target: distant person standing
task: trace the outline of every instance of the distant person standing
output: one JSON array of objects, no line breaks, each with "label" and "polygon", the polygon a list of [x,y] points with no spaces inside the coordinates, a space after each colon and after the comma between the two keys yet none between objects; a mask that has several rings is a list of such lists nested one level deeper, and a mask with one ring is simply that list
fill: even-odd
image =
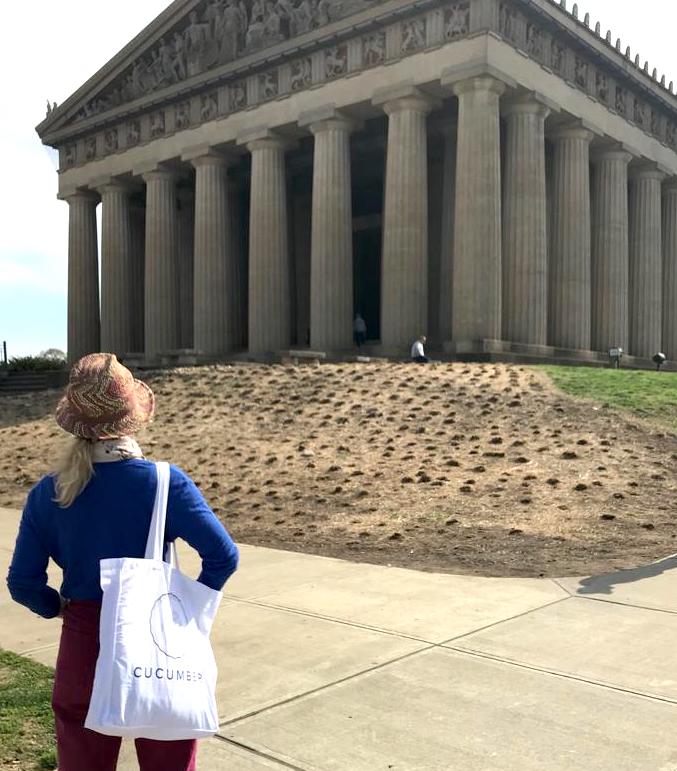
[{"label": "distant person standing", "polygon": [[366,323],[361,314],[357,312],[354,322],[354,337],[357,347],[360,348],[366,341],[367,328]]},{"label": "distant person standing", "polygon": [[422,336],[413,343],[411,350],[411,360],[417,363],[429,363],[429,358],[425,355],[424,346],[428,339],[424,336]]}]

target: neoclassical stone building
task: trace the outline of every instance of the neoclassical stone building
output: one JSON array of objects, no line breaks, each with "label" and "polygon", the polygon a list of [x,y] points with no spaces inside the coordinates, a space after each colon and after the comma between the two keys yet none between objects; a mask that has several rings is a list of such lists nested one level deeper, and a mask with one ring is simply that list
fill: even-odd
[{"label": "neoclassical stone building", "polygon": [[[643,360],[662,349],[677,361],[677,103],[674,86],[563,0],[177,0],[37,128],[42,140],[60,152],[59,195],[70,206],[68,346],[71,359],[98,348],[151,361],[184,349],[216,358],[243,352],[258,356],[293,347],[336,352],[351,348],[353,314],[362,312],[377,352],[406,354],[411,341],[422,332],[448,354],[525,354],[596,358],[616,346]],[[97,246],[96,207],[102,205],[101,255]]]}]

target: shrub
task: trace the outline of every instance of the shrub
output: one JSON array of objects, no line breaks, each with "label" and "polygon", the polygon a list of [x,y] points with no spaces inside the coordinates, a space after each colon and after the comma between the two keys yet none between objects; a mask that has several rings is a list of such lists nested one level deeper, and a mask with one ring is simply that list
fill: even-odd
[{"label": "shrub", "polygon": [[23,357],[11,357],[6,368],[10,371],[49,371],[62,370],[66,368],[66,360],[49,357],[39,356],[27,356]]}]

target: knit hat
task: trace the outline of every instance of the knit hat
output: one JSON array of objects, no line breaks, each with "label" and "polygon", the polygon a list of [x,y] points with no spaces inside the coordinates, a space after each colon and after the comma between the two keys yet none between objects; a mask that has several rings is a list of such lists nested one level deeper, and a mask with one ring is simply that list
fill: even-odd
[{"label": "knit hat", "polygon": [[56,422],[66,431],[78,437],[91,440],[116,438],[133,434],[153,418],[155,402],[152,390],[144,383],[134,378],[131,372],[118,361],[115,355],[106,353],[95,353],[83,357],[72,366],[65,396],[60,400],[56,410]]}]

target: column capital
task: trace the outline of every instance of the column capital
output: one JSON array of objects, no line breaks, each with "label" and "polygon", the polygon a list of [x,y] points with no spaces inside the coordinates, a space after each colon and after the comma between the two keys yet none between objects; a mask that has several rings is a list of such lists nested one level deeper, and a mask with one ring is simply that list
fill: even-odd
[{"label": "column capital", "polygon": [[623,144],[614,144],[599,148],[592,152],[590,158],[591,162],[595,164],[603,162],[619,162],[629,164],[635,156],[633,152]]},{"label": "column capital", "polygon": [[145,183],[160,180],[175,180],[177,175],[175,171],[162,164],[156,163],[150,163],[148,164],[144,164],[134,169],[133,173],[138,176],[141,176]]},{"label": "column capital", "polygon": [[276,149],[287,150],[294,144],[290,140],[276,132],[265,126],[258,126],[250,129],[244,132],[237,137],[236,142],[237,146],[244,146],[251,152],[261,149]]},{"label": "column capital", "polygon": [[677,176],[671,176],[666,178],[663,184],[663,190],[665,194],[673,195],[677,195]]},{"label": "column capital", "polygon": [[[456,87],[475,80],[487,78],[496,82],[503,84],[503,88],[518,89],[518,83],[500,70],[487,63],[479,63],[475,62],[460,67],[456,66],[443,69],[440,79],[441,86],[452,89],[456,93]],[[468,86],[468,90],[472,90],[472,86]]]},{"label": "column capital", "polygon": [[304,128],[308,128],[312,134],[316,134],[326,130],[342,130],[351,132],[360,128],[361,122],[352,118],[336,108],[334,105],[326,105],[315,110],[303,112],[299,115],[298,125]]},{"label": "column capital", "polygon": [[506,91],[506,84],[502,81],[490,75],[477,75],[455,82],[452,87],[453,93],[457,96],[474,92],[488,92],[499,97]]},{"label": "column capital", "polygon": [[209,145],[205,144],[186,149],[181,155],[181,160],[190,163],[195,168],[207,165],[228,167],[233,164],[235,159],[229,153],[220,151]]},{"label": "column capital", "polygon": [[505,116],[530,114],[538,116],[544,119],[553,111],[557,109],[547,97],[535,92],[527,92],[507,99],[502,105],[501,113]]},{"label": "column capital", "polygon": [[656,163],[643,159],[639,159],[638,161],[630,166],[630,180],[654,180],[660,183],[665,179],[666,175],[664,171],[660,169]]},{"label": "column capital", "polygon": [[95,205],[100,202],[100,195],[95,190],[87,189],[76,189],[61,193],[57,196],[59,200],[63,200],[70,204],[73,203],[89,203]]},{"label": "column capital", "polygon": [[422,92],[412,84],[408,82],[377,90],[372,99],[372,104],[382,108],[387,115],[403,110],[410,110],[427,114],[440,105],[440,101]]},{"label": "column capital", "polygon": [[581,140],[590,143],[593,139],[595,134],[591,128],[587,124],[582,121],[575,121],[577,122],[563,124],[556,127],[549,134],[549,138],[554,141],[565,140]]},{"label": "column capital", "polygon": [[98,191],[102,196],[107,193],[116,193],[129,194],[131,191],[129,184],[122,180],[110,176],[108,177],[103,177],[93,181],[91,187]]}]

